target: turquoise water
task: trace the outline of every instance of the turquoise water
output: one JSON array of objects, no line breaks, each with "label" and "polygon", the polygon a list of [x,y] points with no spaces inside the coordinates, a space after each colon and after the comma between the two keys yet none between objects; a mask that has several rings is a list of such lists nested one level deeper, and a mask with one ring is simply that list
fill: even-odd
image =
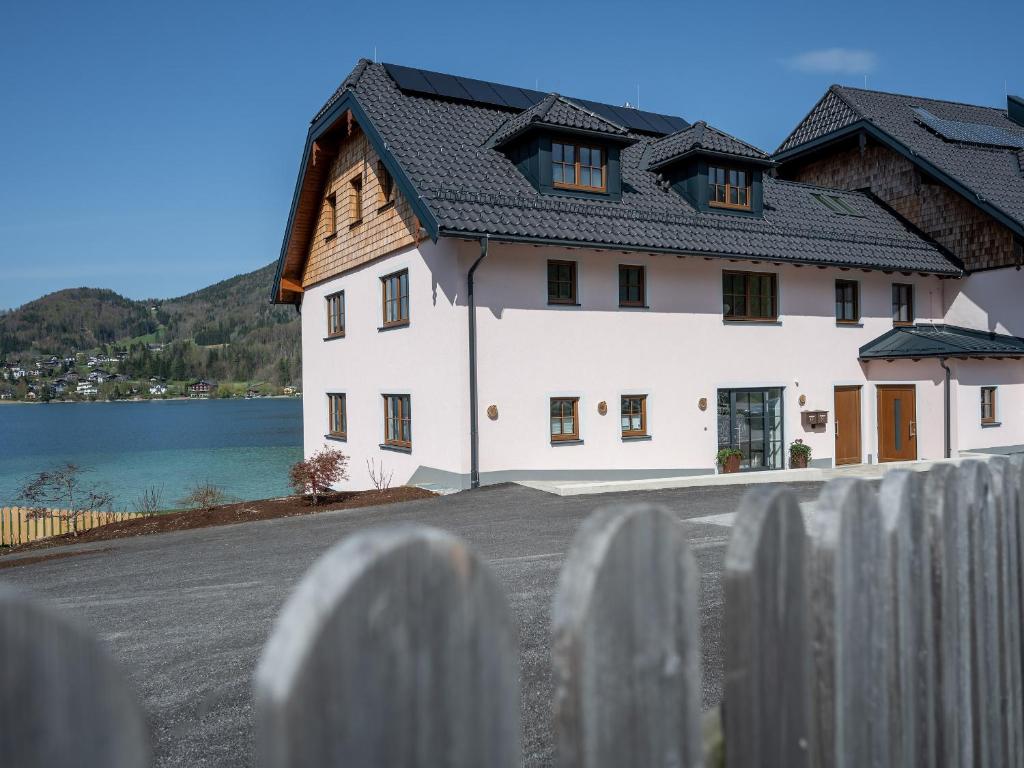
[{"label": "turquoise water", "polygon": [[130,510],[135,499],[147,488],[160,487],[164,507],[172,507],[197,482],[212,482],[234,498],[244,500],[286,495],[290,491],[287,481],[288,467],[302,456],[302,420],[300,399],[242,399],[97,403],[0,404],[0,507],[14,503],[20,487],[30,475],[66,462],[74,462],[87,471],[83,479],[102,486],[116,497],[112,508]]}]

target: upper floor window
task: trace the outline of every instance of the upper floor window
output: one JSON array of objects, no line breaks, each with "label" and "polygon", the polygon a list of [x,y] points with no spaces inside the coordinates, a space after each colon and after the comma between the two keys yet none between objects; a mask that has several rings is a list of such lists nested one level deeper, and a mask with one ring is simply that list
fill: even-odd
[{"label": "upper floor window", "polygon": [[577,304],[577,271],[576,262],[549,260],[548,265],[548,304]]},{"label": "upper floor window", "polygon": [[914,321],[914,302],[913,285],[909,284],[895,283],[892,286],[892,316],[894,325],[911,325]]},{"label": "upper floor window", "polygon": [[333,437],[344,438],[347,434],[347,424],[346,403],[345,394],[341,393],[332,393],[328,395],[328,428],[329,436]]},{"label": "upper floor window", "polygon": [[552,142],[552,182],[555,187],[600,192],[606,191],[605,153],[601,148],[578,144]]},{"label": "upper floor window", "polygon": [[710,196],[708,197],[710,206],[750,210],[752,205],[751,182],[751,176],[748,171],[728,168],[719,166],[709,166],[708,171]]},{"label": "upper floor window", "polygon": [[647,435],[646,410],[646,395],[622,395],[621,400],[621,429],[623,437],[642,437]]},{"label": "upper floor window", "polygon": [[408,270],[403,270],[381,278],[382,286],[383,326],[387,327],[407,324],[409,320],[409,303]]},{"label": "upper floor window", "polygon": [[393,178],[382,161],[378,161],[377,166],[377,175],[379,187],[379,198],[378,202],[380,209],[394,202],[395,198],[395,187]]},{"label": "upper floor window", "polygon": [[777,275],[770,273],[738,272],[723,272],[723,317],[728,320],[777,320]]},{"label": "upper floor window", "polygon": [[835,314],[837,322],[856,322],[860,321],[859,304],[859,285],[856,281],[836,279],[835,284]]},{"label": "upper floor window", "polygon": [[981,424],[992,424],[996,423],[996,392],[997,388],[993,386],[983,386],[980,391],[981,393]]},{"label": "upper floor window", "polygon": [[385,445],[402,448],[411,448],[411,403],[409,395],[383,395],[384,402],[385,436],[384,441]]},{"label": "upper floor window", "polygon": [[334,237],[337,233],[337,227],[338,223],[337,216],[337,199],[336,194],[332,193],[326,199],[328,208],[327,215],[327,229],[326,238]]},{"label": "upper floor window", "polygon": [[327,333],[328,337],[344,336],[345,330],[345,306],[344,291],[326,296],[327,314]]},{"label": "upper floor window", "polygon": [[619,265],[619,306],[645,306],[645,268],[640,266]]},{"label": "upper floor window", "polygon": [[578,408],[579,398],[550,398],[550,435],[553,442],[579,439]]},{"label": "upper floor window", "polygon": [[352,178],[349,183],[349,226],[353,227],[361,223],[362,219],[363,203],[362,194],[363,182],[361,174]]}]

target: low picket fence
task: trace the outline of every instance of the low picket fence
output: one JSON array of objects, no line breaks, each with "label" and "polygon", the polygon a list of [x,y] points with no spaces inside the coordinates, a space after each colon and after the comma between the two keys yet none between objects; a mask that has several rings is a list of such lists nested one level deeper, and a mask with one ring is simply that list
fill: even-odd
[{"label": "low picket fence", "polygon": [[69,515],[68,510],[56,509],[47,509],[41,514],[37,514],[35,510],[23,507],[0,507],[0,546],[15,546],[46,538],[76,531],[81,532],[92,528],[142,516],[138,513],[90,511],[74,516]]},{"label": "low picket fence", "polygon": [[[552,610],[553,715],[557,764],[566,768],[827,767],[1024,766],[1022,642],[1024,458],[1000,458],[886,475],[877,493],[861,480],[829,482],[807,521],[788,490],[754,488],[739,509],[723,565],[724,692],[719,712],[701,714],[699,572],[676,515],[648,504],[604,508],[583,522],[566,556]],[[494,573],[464,542],[436,529],[407,524],[359,532],[330,549],[307,573],[279,614],[254,675],[257,764],[274,768],[345,766],[512,768],[522,765],[519,632],[507,598]],[[0,586],[0,659],[20,660],[0,667],[0,753],[16,766],[144,766],[151,759],[145,719],[123,674],[94,639],[20,593]]]}]

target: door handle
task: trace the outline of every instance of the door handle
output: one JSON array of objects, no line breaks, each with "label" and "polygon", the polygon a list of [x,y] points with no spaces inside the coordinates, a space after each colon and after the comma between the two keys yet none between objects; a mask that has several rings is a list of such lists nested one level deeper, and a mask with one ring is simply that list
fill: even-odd
[{"label": "door handle", "polygon": [[909,421],[909,438],[916,438],[916,421]]},{"label": "door handle", "polygon": [[839,420],[835,419],[834,423],[835,429],[835,437],[839,437],[840,432],[839,431]]}]

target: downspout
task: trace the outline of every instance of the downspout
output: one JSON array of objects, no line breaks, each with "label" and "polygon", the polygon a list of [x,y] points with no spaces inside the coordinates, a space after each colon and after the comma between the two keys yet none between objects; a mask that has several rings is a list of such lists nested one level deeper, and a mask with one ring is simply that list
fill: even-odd
[{"label": "downspout", "polygon": [[480,485],[479,462],[478,399],[477,359],[476,350],[477,340],[474,289],[474,273],[482,261],[487,255],[489,239],[485,236],[480,238],[480,254],[468,271],[467,284],[469,349],[470,442],[471,456],[470,487],[475,489]]},{"label": "downspout", "polygon": [[951,458],[951,372],[946,362],[947,358],[939,358],[940,365],[945,370],[944,399],[944,411],[945,415],[944,434],[944,440],[945,458]]}]

